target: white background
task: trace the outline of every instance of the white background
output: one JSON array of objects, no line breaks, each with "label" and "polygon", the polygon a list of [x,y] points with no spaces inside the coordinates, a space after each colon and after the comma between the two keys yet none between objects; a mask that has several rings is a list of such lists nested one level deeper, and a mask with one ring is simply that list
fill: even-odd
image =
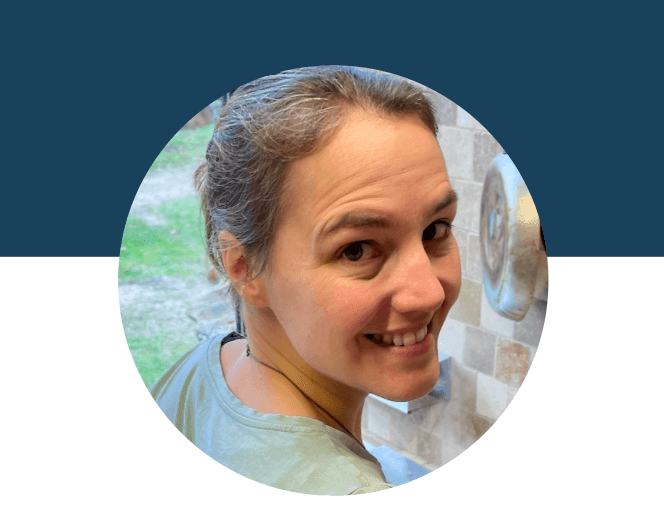
[{"label": "white background", "polygon": [[135,367],[125,340],[118,303],[116,258],[0,258],[2,364],[0,387],[2,398],[1,458],[3,473],[0,507],[5,512],[45,512],[55,508],[68,512],[198,512],[240,509],[244,512],[314,509],[316,513],[384,511],[481,512],[662,512],[662,462],[664,458],[662,400],[664,258],[550,258],[548,307],[542,339],[529,375],[508,410],[476,444],[451,463],[417,481],[385,492],[346,498],[327,498],[283,492],[251,481],[229,471],[196,449],[170,424],[152,400]]}]

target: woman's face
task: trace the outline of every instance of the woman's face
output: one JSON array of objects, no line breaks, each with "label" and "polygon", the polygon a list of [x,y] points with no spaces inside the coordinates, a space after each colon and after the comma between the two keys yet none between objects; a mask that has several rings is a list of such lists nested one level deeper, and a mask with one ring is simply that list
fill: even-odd
[{"label": "woman's face", "polygon": [[[437,340],[443,321],[459,293],[461,277],[458,247],[450,228],[456,212],[456,200],[447,175],[444,159],[434,135],[415,117],[383,118],[355,110],[327,144],[315,153],[294,163],[289,173],[284,215],[277,231],[272,257],[272,271],[263,279],[275,330],[282,332],[305,363],[326,378],[365,393],[373,393],[399,402],[423,396],[433,388],[439,375]],[[413,339],[409,332],[421,338],[424,327],[428,332],[422,341],[405,347],[385,342],[397,333],[409,344]]]}]

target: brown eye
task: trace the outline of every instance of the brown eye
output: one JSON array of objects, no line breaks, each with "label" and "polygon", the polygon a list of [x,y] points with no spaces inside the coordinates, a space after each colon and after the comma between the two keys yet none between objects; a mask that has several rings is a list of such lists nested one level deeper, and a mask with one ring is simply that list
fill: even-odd
[{"label": "brown eye", "polygon": [[350,261],[359,261],[363,257],[364,253],[364,248],[362,247],[367,244],[363,242],[355,242],[347,247],[342,253],[341,256],[345,258]]},{"label": "brown eye", "polygon": [[447,221],[443,220],[438,220],[425,229],[423,236],[423,240],[428,241],[439,239],[444,239],[448,234],[451,228],[451,224]]}]

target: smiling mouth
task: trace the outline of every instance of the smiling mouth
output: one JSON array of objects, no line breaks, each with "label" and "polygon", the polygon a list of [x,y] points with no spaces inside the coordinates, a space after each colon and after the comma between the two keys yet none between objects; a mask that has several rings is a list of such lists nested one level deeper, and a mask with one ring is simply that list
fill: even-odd
[{"label": "smiling mouth", "polygon": [[364,336],[375,344],[382,347],[401,346],[411,346],[422,342],[431,331],[432,320],[427,326],[415,332],[400,334],[364,334]]}]

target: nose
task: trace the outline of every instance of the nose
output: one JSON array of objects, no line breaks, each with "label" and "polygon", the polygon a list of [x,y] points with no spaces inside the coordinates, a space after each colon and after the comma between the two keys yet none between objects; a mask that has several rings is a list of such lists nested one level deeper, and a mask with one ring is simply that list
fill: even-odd
[{"label": "nose", "polygon": [[413,312],[434,312],[442,305],[445,299],[445,291],[440,279],[436,274],[436,269],[421,242],[404,255],[395,272],[395,284],[392,299],[392,305],[395,310],[402,313]]}]

